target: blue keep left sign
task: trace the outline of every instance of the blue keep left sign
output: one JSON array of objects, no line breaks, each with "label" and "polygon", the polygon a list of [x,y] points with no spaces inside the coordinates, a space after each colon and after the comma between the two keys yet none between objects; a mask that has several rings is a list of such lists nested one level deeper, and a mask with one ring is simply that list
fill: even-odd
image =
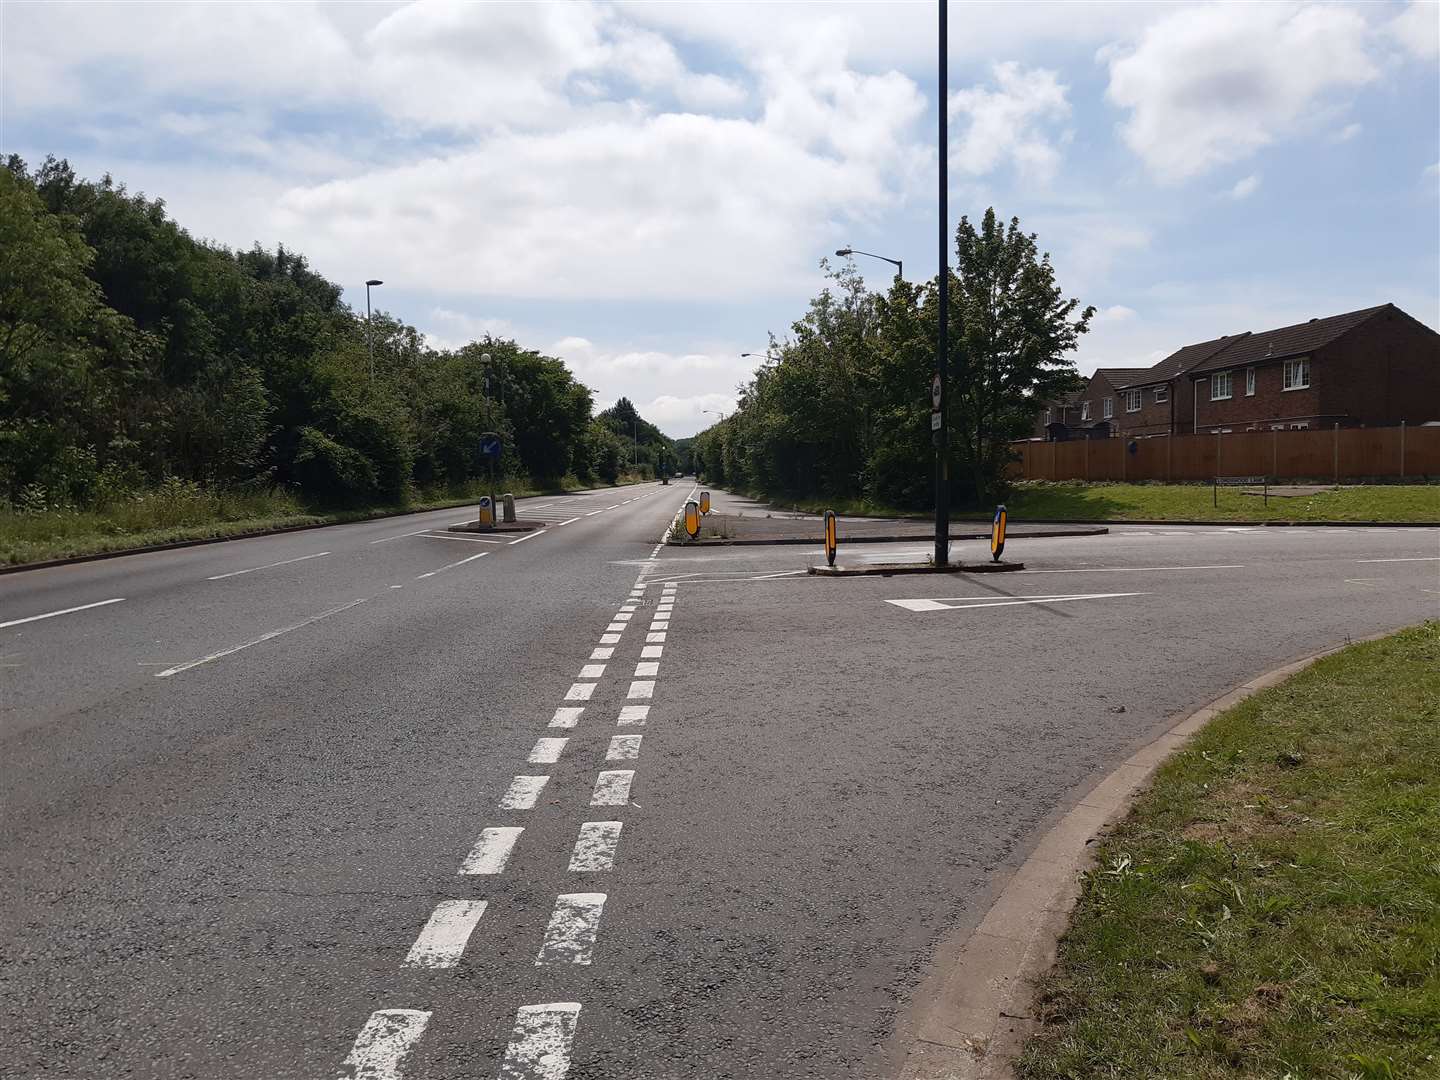
[{"label": "blue keep left sign", "polygon": [[481,436],[480,445],[480,452],[483,456],[494,457],[498,458],[501,454],[502,442],[498,435],[488,433]]}]

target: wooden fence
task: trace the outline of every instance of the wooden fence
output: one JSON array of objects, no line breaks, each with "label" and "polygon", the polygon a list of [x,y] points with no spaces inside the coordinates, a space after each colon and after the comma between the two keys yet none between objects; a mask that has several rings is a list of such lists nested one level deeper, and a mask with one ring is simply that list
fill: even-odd
[{"label": "wooden fence", "polygon": [[1268,476],[1274,479],[1345,481],[1363,478],[1400,478],[1421,481],[1440,478],[1440,427],[1389,427],[1190,435],[1132,440],[1121,438],[1059,442],[1020,441],[1011,445],[1020,457],[1009,473],[1014,479],[1049,480],[1164,481],[1208,481],[1217,476]]}]

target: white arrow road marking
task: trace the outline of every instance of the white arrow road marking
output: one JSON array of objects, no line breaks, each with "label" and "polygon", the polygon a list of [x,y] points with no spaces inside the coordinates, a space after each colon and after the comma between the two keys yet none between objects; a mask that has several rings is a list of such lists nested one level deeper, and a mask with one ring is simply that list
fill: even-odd
[{"label": "white arrow road marking", "polygon": [[978,598],[974,597],[922,599],[886,599],[887,603],[915,612],[920,612],[1057,603],[1061,602],[1147,595],[1141,591],[1118,593],[1082,594],[1042,596],[1007,599],[999,597]]},{"label": "white arrow road marking", "polygon": [[555,1003],[521,1007],[517,1012],[514,1028],[499,1073],[499,1080],[564,1080],[570,1064],[570,1050],[581,1007],[579,1003]]},{"label": "white arrow road marking", "polygon": [[446,900],[439,903],[406,957],[403,966],[414,968],[449,968],[457,965],[472,933],[487,906],[486,901],[470,900]]},{"label": "white arrow road marking", "polygon": [[97,602],[4,622],[0,622],[0,629],[55,617],[76,612],[123,602],[124,598],[113,598],[103,601]]},{"label": "white arrow road marking", "polygon": [[265,633],[254,639],[156,673],[155,677],[169,677],[210,662],[302,628],[327,617],[350,609],[366,602],[366,599],[359,599],[320,613],[293,625]]},{"label": "white arrow road marking", "polygon": [[544,940],[535,960],[537,967],[558,964],[587,965],[591,963],[601,915],[607,896],[603,893],[559,894],[546,931]]},{"label": "white arrow road marking", "polygon": [[616,821],[583,822],[568,868],[569,872],[599,872],[613,869],[616,850],[622,827],[622,822]]},{"label": "white arrow road marking", "polygon": [[399,1080],[403,1077],[405,1063],[428,1023],[432,1012],[410,1009],[390,1009],[373,1012],[363,1027],[344,1063],[351,1071],[346,1074],[358,1080]]},{"label": "white arrow road marking", "polygon": [[300,557],[212,576],[208,577],[207,580],[214,581],[247,574],[261,570],[287,565],[321,557],[329,556],[330,552],[321,552]]},{"label": "white arrow road marking", "polygon": [[523,831],[523,827],[493,827],[484,829],[462,864],[460,873],[492,875],[501,873],[508,861],[518,838]]}]

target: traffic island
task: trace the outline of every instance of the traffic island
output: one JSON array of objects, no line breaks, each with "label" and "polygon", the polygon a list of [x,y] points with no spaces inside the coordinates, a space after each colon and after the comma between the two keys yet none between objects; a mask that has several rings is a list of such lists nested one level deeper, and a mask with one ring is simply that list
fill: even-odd
[{"label": "traffic island", "polygon": [[850,566],[811,565],[808,569],[809,574],[819,576],[885,576],[919,574],[952,574],[956,573],[987,574],[1013,572],[1025,569],[1025,564],[1018,562],[989,562],[985,563],[955,563],[938,566],[932,563],[880,563]]},{"label": "traffic island", "polygon": [[[811,545],[822,540],[823,524],[821,517],[760,517],[711,513],[703,519],[699,538],[692,540],[681,531],[669,539],[670,544],[680,546]],[[894,543],[933,539],[934,522],[913,520],[837,518],[840,546],[858,543]],[[1102,535],[1110,532],[1105,526],[1021,525],[1012,523],[1008,531],[1009,539],[1065,538]],[[953,525],[948,537],[952,541],[981,540],[990,538],[990,530],[968,522]]]}]

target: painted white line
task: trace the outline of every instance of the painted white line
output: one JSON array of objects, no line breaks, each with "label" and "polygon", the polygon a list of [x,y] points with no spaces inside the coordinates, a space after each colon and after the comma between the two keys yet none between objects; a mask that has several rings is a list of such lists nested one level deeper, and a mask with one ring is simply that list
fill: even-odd
[{"label": "painted white line", "polygon": [[0,622],[0,629],[55,617],[68,614],[123,602],[124,598],[113,598],[107,600],[54,611],[4,622]]},{"label": "painted white line", "polygon": [[622,610],[613,616],[613,621],[623,623],[630,621],[633,617],[633,615],[621,609]]},{"label": "painted white line", "polygon": [[522,1006],[517,1012],[514,1028],[500,1068],[499,1080],[564,1080],[569,1068],[571,1047],[581,1005],[572,1002]]},{"label": "painted white line", "polygon": [[472,933],[487,906],[484,900],[444,900],[438,904],[403,962],[403,966],[413,968],[450,968],[457,965]]},{"label": "painted white line", "polygon": [[606,756],[606,761],[633,760],[638,758],[643,735],[635,734],[622,734],[611,737]]},{"label": "painted white line", "polygon": [[615,650],[613,646],[597,647],[593,649],[591,654],[590,659],[595,660],[607,660],[611,659]]},{"label": "painted white line", "polygon": [[217,575],[209,576],[206,580],[215,581],[256,572],[262,570],[296,563],[327,556],[331,554],[327,551],[254,567]]},{"label": "painted white line", "polygon": [[[884,602],[915,612],[920,612],[1057,603],[1062,602],[1148,595],[1141,592],[1061,595],[1007,599],[966,597],[962,598],[914,599],[889,599]],[[971,603],[957,603],[962,600],[979,601]]]},{"label": "painted white line", "polygon": [[637,680],[631,682],[627,695],[627,699],[648,699],[653,697],[655,680]]},{"label": "painted white line", "polygon": [[540,535],[546,532],[546,527],[508,542],[511,545],[517,544]]},{"label": "painted white line", "polygon": [[1061,569],[1029,570],[1018,571],[1019,574],[1089,573],[1100,572],[1149,572],[1201,570],[1236,569],[1246,568],[1243,564],[1224,565],[1166,566],[1142,567]]},{"label": "painted white line", "polygon": [[648,643],[664,643],[667,635],[665,631],[659,631],[657,632],[647,632],[645,641]]},{"label": "painted white line", "polygon": [[330,616],[350,609],[366,602],[366,599],[360,599],[325,611],[292,625],[268,632],[254,639],[156,673],[155,677],[169,677],[224,657],[302,628]]},{"label": "painted white line", "polygon": [[626,705],[621,708],[618,719],[618,725],[632,725],[643,726],[646,722],[650,706],[646,705]]},{"label": "painted white line", "polygon": [[527,759],[530,764],[552,764],[557,762],[569,739],[562,737],[542,737],[536,742]]},{"label": "painted white line", "polygon": [[611,633],[608,632],[601,635],[600,640],[602,644],[609,644],[611,645],[619,643],[621,636],[619,632]]},{"label": "painted white line", "polygon": [[632,613],[636,610],[638,605],[632,603],[623,605],[618,609],[622,613]]},{"label": "painted white line", "polygon": [[457,540],[467,542],[475,542],[487,544],[498,545],[503,543],[502,541],[482,538],[458,535],[446,533],[442,534],[430,532],[426,532],[418,535],[423,535],[428,538],[451,540]]},{"label": "painted white line", "polygon": [[571,685],[566,694],[565,700],[578,700],[587,701],[591,699],[597,684],[593,683],[580,683],[578,682]]},{"label": "painted white line", "polygon": [[1440,557],[1411,557],[1409,558],[1396,558],[1368,559],[1354,560],[1358,563],[1390,563],[1424,561],[1440,561]]},{"label": "painted white line", "polygon": [[373,1012],[357,1037],[344,1063],[347,1068],[347,1076],[369,1080],[402,1080],[406,1062],[432,1015],[430,1011],[407,1009],[388,1009]]},{"label": "painted white line", "polygon": [[560,707],[555,709],[553,717],[548,726],[554,728],[571,728],[575,727],[585,707]]},{"label": "painted white line", "polygon": [[668,620],[655,620],[650,624],[649,631],[664,631],[668,630]]},{"label": "painted white line", "polygon": [[544,940],[535,960],[537,967],[560,964],[587,965],[591,963],[600,920],[606,898],[605,893],[574,893],[559,895],[546,930]]},{"label": "painted white line", "polygon": [[446,570],[457,567],[487,556],[491,553],[487,551],[476,554],[440,567],[435,570],[418,575],[416,580],[426,579]]},{"label": "painted white line", "polygon": [[573,517],[563,521],[557,522],[554,527],[562,527],[579,520],[579,517]]},{"label": "painted white line", "polygon": [[591,806],[619,806],[627,804],[630,799],[630,788],[635,774],[633,770],[604,770],[599,773],[592,793]]},{"label": "painted white line", "polygon": [[613,869],[615,854],[622,828],[622,822],[616,821],[583,822],[567,869],[571,872],[599,872]]},{"label": "painted white line", "polygon": [[421,535],[432,530],[426,529],[422,529],[416,531],[382,538],[368,542],[371,544],[376,544],[388,542],[394,540]]},{"label": "painted white line", "polygon": [[604,508],[605,510],[609,510],[617,508],[624,503],[616,503],[618,504],[613,504]]},{"label": "painted white line", "polygon": [[606,665],[602,663],[594,664],[584,664],[576,679],[598,679],[603,677]]},{"label": "painted white line", "polygon": [[642,658],[651,659],[660,659],[663,655],[663,645],[647,645],[642,647],[641,654]]},{"label": "painted white line", "polygon": [[622,622],[612,622],[606,626],[606,633],[614,633],[618,635],[620,633],[626,628],[626,624]]},{"label": "painted white line", "polygon": [[513,778],[507,791],[500,801],[499,809],[532,809],[549,780],[549,775],[518,775]]},{"label": "painted white line", "polygon": [[472,849],[463,862],[459,873],[469,875],[494,875],[502,872],[524,827],[492,827],[484,829]]},{"label": "painted white line", "polygon": [[658,676],[659,663],[654,661],[642,661],[637,664],[634,673],[635,677],[654,677]]},{"label": "painted white line", "polygon": [[582,516],[594,516],[601,513],[606,512],[602,509],[589,512]]}]

